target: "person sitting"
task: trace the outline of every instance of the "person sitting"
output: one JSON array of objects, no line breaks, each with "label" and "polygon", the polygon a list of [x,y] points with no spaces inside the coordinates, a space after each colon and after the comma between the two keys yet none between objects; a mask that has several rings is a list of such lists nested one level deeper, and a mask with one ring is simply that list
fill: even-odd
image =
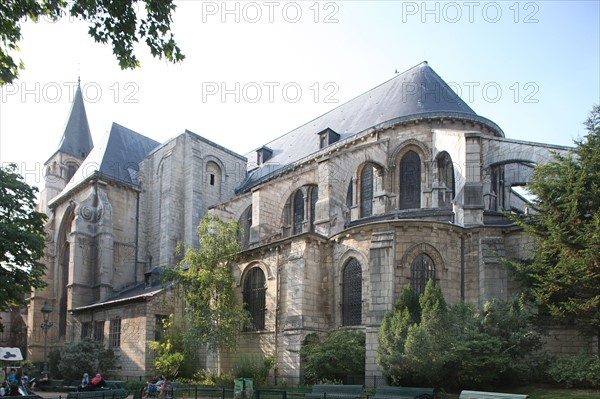
[{"label": "person sitting", "polygon": [[151,397],[155,396],[157,392],[158,392],[164,381],[155,376],[156,377],[153,377],[147,382],[146,389],[144,397]]},{"label": "person sitting", "polygon": [[159,396],[161,399],[168,398],[172,398],[172,394],[173,388],[171,381],[163,375],[161,377],[163,381],[163,382],[160,388],[159,387],[160,392]]},{"label": "person sitting", "polygon": [[91,379],[90,384],[90,386],[92,390],[95,389],[97,389],[105,386],[106,384],[103,378],[100,373],[98,373]]},{"label": "person sitting", "polygon": [[45,373],[39,380],[35,378],[33,378],[31,382],[30,388],[33,392],[36,388],[37,387],[46,386],[50,384],[47,373],[46,375]]},{"label": "person sitting", "polygon": [[81,391],[86,390],[89,388],[90,383],[89,374],[87,373],[83,373],[83,378],[82,376],[81,384],[77,387],[77,391]]},{"label": "person sitting", "polygon": [[18,384],[18,380],[16,375],[16,371],[13,367],[13,369],[11,369],[8,378],[8,382],[11,384]]}]

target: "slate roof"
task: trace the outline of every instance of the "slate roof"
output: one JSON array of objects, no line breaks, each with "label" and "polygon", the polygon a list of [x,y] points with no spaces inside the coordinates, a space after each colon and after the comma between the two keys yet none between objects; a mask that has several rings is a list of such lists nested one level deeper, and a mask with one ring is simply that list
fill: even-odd
[{"label": "slate roof", "polygon": [[82,311],[107,306],[113,306],[129,302],[149,299],[159,294],[163,291],[163,287],[159,285],[148,288],[147,289],[144,282],[135,286],[123,290],[103,300],[73,309],[73,311]]},{"label": "slate roof", "polygon": [[156,141],[114,122],[109,132],[98,146],[94,148],[83,162],[72,179],[58,196],[53,199],[50,204],[54,203],[93,174],[98,174],[129,185],[135,186],[139,184],[138,180],[139,164],[144,157],[160,144]]},{"label": "slate roof", "polygon": [[248,165],[248,177],[235,189],[238,193],[246,191],[277,173],[313,154],[320,150],[318,133],[328,128],[340,134],[340,141],[358,134],[370,128],[411,119],[444,117],[475,121],[487,125],[500,136],[504,136],[502,130],[493,122],[476,114],[425,61],[351,100],[263,146],[272,150],[272,156],[260,166],[256,167],[256,151],[244,155],[251,161]]},{"label": "slate roof", "polygon": [[85,159],[93,148],[93,143],[84,104],[80,85],[78,84],[74,97],[72,105],[62,138],[58,150],[82,159]]},{"label": "slate roof", "polygon": [[[160,283],[160,267],[156,267],[148,273],[150,278],[150,285],[148,286],[145,282],[132,286],[126,288],[120,291],[116,292],[112,295],[102,300],[94,302],[94,303],[73,309],[75,311],[90,310],[88,309],[110,306],[119,305],[126,302],[147,300],[161,293],[165,287]],[[169,282],[165,288],[170,288],[174,285]]]}]

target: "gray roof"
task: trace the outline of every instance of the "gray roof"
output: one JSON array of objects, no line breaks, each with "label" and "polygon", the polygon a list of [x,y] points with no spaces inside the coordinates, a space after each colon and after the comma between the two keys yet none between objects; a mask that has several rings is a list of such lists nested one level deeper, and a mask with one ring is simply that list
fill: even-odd
[{"label": "gray roof", "polygon": [[139,163],[155,148],[161,144],[154,140],[122,126],[116,123],[113,123],[100,164],[99,172],[103,175],[108,176],[116,180],[135,185],[139,183],[137,177],[139,170]]},{"label": "gray roof", "polygon": [[97,174],[134,186],[138,185],[139,164],[147,154],[160,144],[156,141],[118,124],[114,122],[109,132],[98,146],[94,148],[83,162],[72,179],[66,186],[61,193],[50,202],[52,204],[92,175]]},{"label": "gray roof", "polygon": [[134,301],[147,300],[159,294],[163,291],[163,287],[159,285],[148,288],[146,288],[144,283],[142,283],[123,290],[107,298],[88,305],[83,306],[73,309],[75,311],[82,311],[108,306],[115,306]]},{"label": "gray roof", "polygon": [[70,112],[58,150],[82,159],[85,159],[93,148],[93,143],[88,122],[80,86],[78,84]]},{"label": "gray roof", "polygon": [[[476,114],[425,61],[418,65],[402,73],[361,95],[278,138],[264,145],[272,150],[272,156],[264,163],[257,167],[255,161],[249,163],[247,179],[237,187],[236,192],[246,191],[280,171],[320,150],[318,133],[328,128],[340,134],[340,141],[358,134],[370,128],[417,118],[437,118],[442,117],[469,120],[485,124],[502,136],[503,132],[495,123]],[[250,160],[256,160],[256,152],[251,152],[245,155]]]}]

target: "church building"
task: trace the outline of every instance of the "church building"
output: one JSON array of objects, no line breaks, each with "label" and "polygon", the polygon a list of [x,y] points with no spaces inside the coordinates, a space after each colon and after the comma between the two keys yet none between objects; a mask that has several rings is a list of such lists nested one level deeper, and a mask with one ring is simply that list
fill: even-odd
[{"label": "church building", "polygon": [[[93,145],[80,88],[76,92],[64,134],[56,152],[45,163],[45,187],[41,194],[40,209],[48,214],[46,263],[48,287],[33,293],[28,306],[28,355],[40,361],[43,351],[42,306],[46,300],[53,309],[49,337],[52,348],[90,336],[115,350],[121,377],[151,374],[153,356],[146,342],[155,338],[163,319],[170,314],[181,315],[185,305],[171,289],[162,287],[157,276],[160,268],[179,261],[177,245],[198,246],[196,228],[206,212],[214,212],[224,220],[240,222],[241,258],[233,271],[237,292],[252,316],[253,328],[242,333],[239,353],[272,354],[276,360],[272,377],[278,381],[301,382],[303,369],[298,352],[307,334],[324,334],[338,328],[358,329],[366,333],[366,382],[382,375],[375,362],[378,329],[386,311],[392,308],[404,285],[421,292],[430,278],[440,287],[449,303],[465,302],[480,305],[491,298],[510,299],[518,290],[498,258],[526,256],[532,242],[505,217],[505,212],[526,213],[528,204],[520,188],[526,185],[535,165],[549,160],[552,152],[566,152],[570,148],[506,138],[498,124],[475,113],[425,61],[303,125],[267,143],[256,143],[256,149],[242,156],[187,130],[163,144],[115,123],[101,144]],[[550,343],[577,353],[581,346],[593,343],[569,331],[556,330]],[[235,354],[224,357],[222,368],[232,367]],[[199,368],[215,367],[211,357],[206,356]]]}]

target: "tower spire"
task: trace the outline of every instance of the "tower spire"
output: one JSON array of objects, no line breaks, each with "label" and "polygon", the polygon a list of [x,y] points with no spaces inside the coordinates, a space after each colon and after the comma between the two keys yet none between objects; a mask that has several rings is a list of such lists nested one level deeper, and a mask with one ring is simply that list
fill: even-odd
[{"label": "tower spire", "polygon": [[80,77],[78,75],[78,82],[70,112],[58,150],[82,159],[86,158],[93,147],[93,143],[84,104],[80,81]]}]

